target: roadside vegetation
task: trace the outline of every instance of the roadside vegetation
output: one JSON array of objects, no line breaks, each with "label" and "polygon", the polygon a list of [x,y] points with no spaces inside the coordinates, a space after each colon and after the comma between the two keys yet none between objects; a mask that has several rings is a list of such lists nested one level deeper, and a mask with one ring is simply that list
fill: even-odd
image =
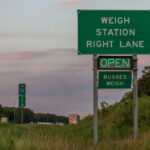
[{"label": "roadside vegetation", "polygon": [[133,139],[133,96],[132,91],[125,94],[120,102],[116,103],[113,105],[109,105],[105,102],[101,102],[101,108],[98,114],[98,125],[99,129],[98,133],[99,137],[99,144],[96,146],[93,145],[93,115],[86,116],[78,125],[73,125],[71,126],[67,125],[63,126],[53,125],[50,126],[33,124],[24,124],[24,125],[8,123],[0,123],[0,150],[150,150],[150,91],[147,89],[150,89],[148,84],[150,80],[150,67],[144,69],[143,76],[139,79],[138,83],[141,86],[147,86],[146,88],[144,87],[143,88],[139,87],[139,91],[140,93],[138,102],[139,118],[138,116],[139,129],[139,133],[137,139]]},{"label": "roadside vegetation", "polygon": [[150,150],[150,97],[146,96],[139,98],[139,135],[137,139],[133,139],[133,134],[132,103],[132,99],[123,100],[117,103],[112,106],[108,106],[104,108],[99,111],[99,119],[98,123],[99,127],[99,144],[95,147],[93,144],[93,117],[89,115],[84,119],[77,125],[73,126],[65,125],[66,126],[51,125],[51,126],[32,124],[26,124],[22,125],[18,124],[14,125],[10,123],[0,123],[0,150],[63,150],[96,150],[100,149],[105,150]]},{"label": "roadside vegetation", "polygon": [[[54,124],[59,123],[68,124],[68,117],[64,116],[58,116],[54,114],[48,114],[50,113],[45,114],[43,113],[34,113],[31,109],[27,108],[25,108],[23,109],[24,115],[23,122],[25,123],[29,123],[34,122],[32,123],[43,122],[50,122]],[[21,108],[7,107],[2,107],[2,105],[0,105],[0,118],[3,117],[8,117],[8,121],[12,123],[14,122],[14,110],[15,112],[15,123],[21,123]]]}]

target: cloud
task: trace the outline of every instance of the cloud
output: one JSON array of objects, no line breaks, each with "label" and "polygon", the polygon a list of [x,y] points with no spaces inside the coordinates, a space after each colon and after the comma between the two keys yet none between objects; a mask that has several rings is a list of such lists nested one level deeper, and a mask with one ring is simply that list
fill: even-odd
[{"label": "cloud", "polygon": [[136,0],[125,0],[130,3],[134,3],[138,1]]},{"label": "cloud", "polygon": [[[93,93],[92,84],[93,79],[92,68],[92,56],[77,56],[77,49],[51,49],[47,50],[35,51],[10,52],[0,53],[0,59],[7,61],[1,62],[0,81],[1,85],[0,90],[0,103],[4,105],[11,106],[13,105],[13,98],[17,97],[18,83],[23,82],[27,83],[27,106],[34,110],[36,112],[44,112],[64,114],[72,113],[76,113],[83,114],[92,112]],[[106,101],[110,104],[114,103],[120,100],[126,90],[99,90],[99,103],[102,101]],[[143,55],[138,55],[139,60],[139,69],[142,65],[146,65],[150,64],[149,56]],[[142,71],[138,71],[139,73]]]},{"label": "cloud", "polygon": [[[81,114],[84,112],[88,112],[90,108],[91,108],[92,111],[92,107],[90,107],[89,106],[91,102],[92,96],[92,88],[91,90],[92,82],[92,72],[90,76],[86,76],[87,75],[85,72],[85,76],[76,76],[75,74],[70,75],[69,72],[64,73],[64,72],[56,75],[52,74],[50,70],[46,73],[38,76],[33,75],[29,77],[23,77],[23,79],[20,71],[19,76],[14,73],[13,75],[11,72],[6,72],[6,75],[4,79],[0,79],[1,84],[4,84],[4,86],[0,87],[0,92],[1,104],[11,106],[12,103],[14,98],[17,97],[17,87],[18,83],[23,82],[27,83],[27,107],[29,107],[38,112],[44,112],[65,114],[75,112],[77,112]],[[5,100],[8,99],[8,101]]]},{"label": "cloud", "polygon": [[4,37],[8,35],[5,33],[0,33],[0,37]]},{"label": "cloud", "polygon": [[49,54],[50,56],[50,52],[48,51],[42,51],[44,52],[40,51],[41,52],[37,51],[39,52],[31,51],[23,51],[21,52],[11,52],[1,53],[0,55],[0,59],[3,60],[18,60],[31,59],[35,59],[48,56]]},{"label": "cloud", "polygon": [[74,4],[78,4],[84,1],[87,1],[85,0],[64,0],[59,3],[61,4],[70,5]]},{"label": "cloud", "polygon": [[84,2],[88,0],[63,0],[59,2],[60,5],[64,7],[70,8],[75,7],[80,5],[82,5],[80,4]]}]

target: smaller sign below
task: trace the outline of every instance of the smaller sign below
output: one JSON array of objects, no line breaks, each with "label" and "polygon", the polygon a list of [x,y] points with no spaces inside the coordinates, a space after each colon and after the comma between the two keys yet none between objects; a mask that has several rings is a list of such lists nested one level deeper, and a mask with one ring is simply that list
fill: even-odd
[{"label": "smaller sign below", "polygon": [[133,63],[132,62],[132,56],[99,56],[97,60],[97,69],[102,70],[132,70]]},{"label": "smaller sign below", "polygon": [[99,72],[99,77],[98,88],[101,89],[117,89],[122,88],[120,89],[126,88],[124,89],[131,88],[131,86],[132,72],[130,71],[115,71],[117,72],[113,71],[108,72],[104,71],[106,72]]}]

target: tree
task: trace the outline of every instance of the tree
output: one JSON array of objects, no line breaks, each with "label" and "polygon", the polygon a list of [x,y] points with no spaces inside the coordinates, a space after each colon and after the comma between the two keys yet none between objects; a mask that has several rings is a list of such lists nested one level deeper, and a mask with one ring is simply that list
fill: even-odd
[{"label": "tree", "polygon": [[145,66],[143,70],[142,71],[143,74],[145,75],[149,75],[150,77],[150,66]]},{"label": "tree", "polygon": [[0,103],[0,113],[4,112],[3,111],[2,105]]},{"label": "tree", "polygon": [[[28,123],[32,121],[33,121],[34,115],[34,114],[32,110],[28,108],[24,108],[23,112],[24,118],[23,116],[23,121],[24,123]],[[14,121],[14,107],[5,107],[3,108],[5,116],[7,116],[9,121],[12,122]],[[21,123],[21,108],[16,108],[16,118],[15,122],[17,123]]]},{"label": "tree", "polygon": [[0,119],[2,117],[3,113],[3,109],[1,103],[0,105]]},{"label": "tree", "polygon": [[133,91],[128,91],[130,92],[126,92],[122,98],[122,100],[131,99],[133,98]]},{"label": "tree", "polygon": [[140,96],[145,95],[146,95],[150,96],[150,66],[148,66],[144,67],[144,69],[142,71],[143,75],[142,76],[138,81],[138,91]]},{"label": "tree", "polygon": [[[146,95],[150,96],[150,66],[145,66],[143,70],[142,71],[143,75],[142,76],[138,81],[138,96],[140,97]],[[127,100],[125,99],[133,98],[133,91],[128,91],[130,92],[126,92],[124,96],[123,95],[122,100]]]},{"label": "tree", "polygon": [[63,116],[59,116],[52,114],[46,113],[48,114],[39,113],[35,113],[34,116],[34,122],[49,122],[53,123],[62,122],[65,124],[68,124],[69,120],[68,117]]},{"label": "tree", "polygon": [[107,112],[108,103],[104,101],[103,101],[100,103],[102,108],[102,112],[103,116],[107,115],[108,111]]}]

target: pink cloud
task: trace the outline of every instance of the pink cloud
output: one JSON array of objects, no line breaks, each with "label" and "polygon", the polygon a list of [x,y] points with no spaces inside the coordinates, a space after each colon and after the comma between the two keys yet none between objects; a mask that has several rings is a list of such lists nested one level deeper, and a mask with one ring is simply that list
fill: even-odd
[{"label": "pink cloud", "polygon": [[15,52],[13,53],[3,53],[1,56],[2,58],[7,59],[20,59],[24,56],[22,54],[18,52],[19,53]]},{"label": "pink cloud", "polygon": [[85,0],[64,0],[59,3],[61,4],[69,4],[70,5],[71,4],[75,4],[80,3],[84,1],[87,1]]},{"label": "pink cloud", "polygon": [[75,7],[81,5],[81,3],[86,1],[88,0],[63,0],[58,3],[62,6],[69,7]]}]

